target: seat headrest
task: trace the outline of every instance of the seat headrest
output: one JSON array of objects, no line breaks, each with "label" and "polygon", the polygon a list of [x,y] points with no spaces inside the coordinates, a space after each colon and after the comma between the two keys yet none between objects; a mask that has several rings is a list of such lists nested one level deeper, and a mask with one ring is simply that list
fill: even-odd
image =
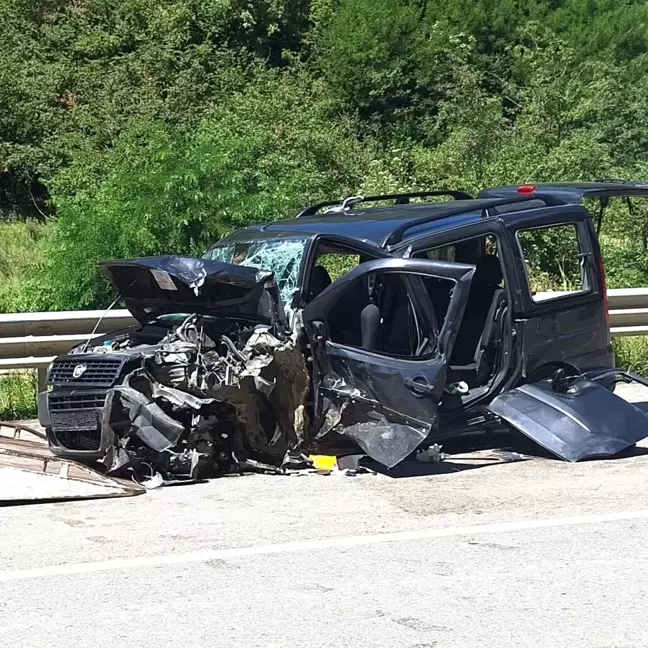
[{"label": "seat headrest", "polygon": [[327,270],[322,266],[318,265],[313,268],[309,287],[308,298],[309,302],[315,297],[325,290],[332,282],[331,278]]},{"label": "seat headrest", "polygon": [[499,286],[503,278],[501,267],[498,257],[494,255],[487,255],[480,258],[476,264],[476,269],[473,278],[473,285],[493,287]]}]

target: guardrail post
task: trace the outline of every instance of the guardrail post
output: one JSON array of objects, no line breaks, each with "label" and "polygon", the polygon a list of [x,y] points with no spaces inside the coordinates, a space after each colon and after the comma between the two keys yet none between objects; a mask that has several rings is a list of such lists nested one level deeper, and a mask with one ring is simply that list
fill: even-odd
[{"label": "guardrail post", "polygon": [[43,367],[39,367],[37,370],[37,385],[39,393],[45,391],[46,387],[47,375],[47,368]]}]

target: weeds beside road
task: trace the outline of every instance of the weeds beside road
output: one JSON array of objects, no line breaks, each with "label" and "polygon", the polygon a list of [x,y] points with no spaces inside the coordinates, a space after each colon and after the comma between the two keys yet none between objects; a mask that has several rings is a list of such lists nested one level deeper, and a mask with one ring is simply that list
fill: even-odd
[{"label": "weeds beside road", "polygon": [[37,374],[36,370],[21,370],[0,375],[0,420],[7,421],[36,418]]}]

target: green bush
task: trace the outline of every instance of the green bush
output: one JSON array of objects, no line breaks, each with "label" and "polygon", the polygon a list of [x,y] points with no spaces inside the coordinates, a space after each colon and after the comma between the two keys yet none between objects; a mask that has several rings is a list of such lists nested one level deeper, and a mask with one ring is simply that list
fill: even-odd
[{"label": "green bush", "polygon": [[36,399],[37,389],[36,371],[26,370],[2,374],[0,374],[0,420],[25,420],[35,418],[37,407]]},{"label": "green bush", "polygon": [[41,285],[42,279],[40,272],[43,258],[42,244],[47,226],[35,220],[15,220],[0,222],[0,312],[16,312],[37,310],[41,309],[45,288]]},{"label": "green bush", "polygon": [[117,140],[111,152],[105,156],[103,177],[98,181],[83,160],[70,166],[52,185],[58,213],[54,229],[44,242],[45,261],[41,275],[49,286],[52,308],[86,308],[108,304],[107,287],[98,276],[97,265],[100,260],[172,253],[199,254],[226,233],[238,226],[288,217],[307,204],[323,198],[354,194],[362,181],[364,168],[374,168],[369,144],[360,145],[340,123],[326,119],[326,104],[317,98],[317,89],[283,72],[265,72],[246,92],[232,94],[190,131],[178,130],[152,120],[131,125]]},{"label": "green bush", "polygon": [[[307,202],[352,194],[410,189],[458,188],[476,192],[485,185],[611,177],[648,177],[648,6],[638,0],[524,0],[312,0],[306,3],[295,0],[85,0],[81,3],[52,0],[0,0],[0,212],[56,216],[47,226],[36,226],[43,235],[7,230],[7,245],[16,240],[14,251],[0,247],[0,309],[17,310],[84,308],[106,305],[111,297],[95,266],[102,259],[174,252],[196,254],[232,228],[252,222],[288,217]],[[602,239],[610,286],[646,284],[648,278],[648,210],[631,213],[614,206],[606,218]],[[549,254],[537,255],[539,276],[548,282],[564,281],[570,270]]]}]

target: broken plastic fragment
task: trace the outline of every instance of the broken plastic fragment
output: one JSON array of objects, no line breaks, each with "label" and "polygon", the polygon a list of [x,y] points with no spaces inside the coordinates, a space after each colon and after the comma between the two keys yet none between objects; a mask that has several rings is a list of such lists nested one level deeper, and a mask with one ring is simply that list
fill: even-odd
[{"label": "broken plastic fragment", "polygon": [[337,469],[337,460],[336,456],[322,455],[310,455],[309,459],[312,463],[314,468],[318,470],[329,470],[331,471]]},{"label": "broken plastic fragment", "polygon": [[371,412],[372,420],[356,423],[342,429],[341,433],[355,441],[366,454],[388,468],[391,468],[406,458],[425,440],[427,432],[405,424],[390,423],[382,414]]},{"label": "broken plastic fragment", "polygon": [[442,448],[439,444],[435,444],[425,449],[419,450],[416,454],[416,460],[420,462],[427,463],[435,463],[443,461],[445,457],[444,453],[441,452]]},{"label": "broken plastic fragment", "polygon": [[118,386],[110,390],[106,399],[104,422],[110,429],[110,421],[121,419],[120,413],[124,412],[131,424],[134,432],[147,446],[158,452],[162,452],[176,444],[184,431],[183,426],[177,421],[168,416],[156,403],[152,402],[142,393],[130,387]]},{"label": "broken plastic fragment", "polygon": [[469,393],[469,387],[467,383],[463,381],[454,383],[450,383],[445,386],[444,391],[445,392],[452,395],[464,395]]},{"label": "broken plastic fragment", "polygon": [[158,471],[153,476],[139,484],[148,490],[152,490],[160,487],[164,485],[164,480],[162,476]]}]

